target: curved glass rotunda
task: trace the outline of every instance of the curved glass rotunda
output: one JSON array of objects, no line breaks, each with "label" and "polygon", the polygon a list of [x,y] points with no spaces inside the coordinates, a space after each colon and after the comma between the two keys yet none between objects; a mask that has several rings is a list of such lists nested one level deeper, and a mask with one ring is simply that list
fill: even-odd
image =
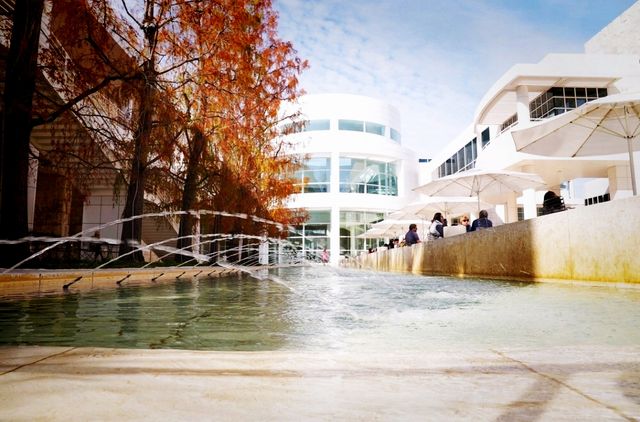
[{"label": "curved glass rotunda", "polygon": [[362,237],[372,224],[383,219],[386,214],[400,208],[408,202],[417,181],[417,159],[414,152],[401,146],[401,122],[398,109],[384,102],[370,97],[342,94],[306,95],[299,100],[305,124],[299,131],[287,136],[293,145],[292,153],[306,156],[305,166],[296,174],[298,193],[292,196],[288,206],[295,208],[305,208],[309,214],[309,219],[290,233],[289,240],[303,249],[305,253],[320,254],[325,248],[329,251],[332,263],[337,263],[341,256],[353,256],[379,245],[384,239]]}]

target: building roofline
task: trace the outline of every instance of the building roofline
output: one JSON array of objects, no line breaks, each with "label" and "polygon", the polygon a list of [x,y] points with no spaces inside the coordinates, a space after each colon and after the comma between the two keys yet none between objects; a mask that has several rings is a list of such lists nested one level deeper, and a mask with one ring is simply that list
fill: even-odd
[{"label": "building roofline", "polygon": [[637,55],[590,54],[548,54],[537,64],[517,64],[512,67],[496,81],[483,97],[476,110],[474,118],[474,125],[484,125],[501,124],[516,112],[516,89],[520,86],[527,86],[530,101],[542,93],[553,87],[571,87],[604,88],[609,87],[622,77],[632,74],[637,74],[640,70],[640,64]]}]

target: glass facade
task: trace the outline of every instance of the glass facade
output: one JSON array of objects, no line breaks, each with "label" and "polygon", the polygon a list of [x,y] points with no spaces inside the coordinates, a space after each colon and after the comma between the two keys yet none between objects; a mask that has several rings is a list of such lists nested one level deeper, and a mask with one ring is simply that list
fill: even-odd
[{"label": "glass facade", "polygon": [[[357,120],[340,119],[338,122],[338,130],[345,131],[351,131],[362,132],[382,136],[386,136],[386,126],[382,124],[373,122]],[[304,121],[302,124],[294,126],[289,124],[282,127],[280,134],[301,132],[320,131],[327,131],[331,129],[331,119],[314,119]],[[399,131],[390,128],[389,137],[395,142],[400,143],[401,136]]]},{"label": "glass facade", "polygon": [[459,150],[443,163],[438,169],[438,176],[439,178],[459,172],[469,170],[474,168],[476,157],[477,159],[477,146],[476,137],[474,139],[468,142],[464,147]]},{"label": "glass facade", "polygon": [[394,141],[398,143],[402,142],[401,141],[401,137],[400,132],[393,128],[390,128],[390,138]]},{"label": "glass facade", "polygon": [[340,211],[340,255],[356,256],[363,252],[367,252],[371,248],[375,248],[384,242],[384,239],[367,239],[358,237],[370,229],[372,224],[383,220],[385,214],[377,212],[355,211]]},{"label": "glass facade", "polygon": [[306,121],[303,127],[303,131],[307,132],[308,131],[314,131],[329,130],[330,128],[330,120],[328,119],[320,119],[316,120],[310,120]]},{"label": "glass facade", "polygon": [[296,172],[295,177],[299,182],[295,184],[298,193],[324,193],[329,192],[330,188],[331,161],[329,157],[314,157],[306,160],[304,167]]},{"label": "glass facade", "polygon": [[396,164],[394,163],[388,163],[364,159],[342,157],[340,160],[340,192],[353,193],[361,193],[383,195],[398,196]]},{"label": "glass facade", "polygon": [[[531,120],[538,120],[558,115],[596,99],[607,96],[607,88],[580,88],[554,87],[534,99],[529,105]],[[474,168],[477,155],[477,138],[475,138],[439,166],[438,171],[438,178]],[[517,123],[517,114],[514,114],[501,124],[499,131],[503,132]],[[489,128],[485,128],[481,134],[481,149],[485,148],[491,141]]]},{"label": "glass facade", "polygon": [[[530,102],[529,106],[530,118],[533,120],[540,120],[562,114],[569,110],[577,108],[590,101],[607,96],[608,92],[606,88],[589,88],[567,87],[553,87]],[[501,132],[513,126],[517,121],[517,115],[515,114],[501,124]]]},{"label": "glass facade", "polygon": [[364,130],[364,123],[363,121],[355,120],[344,120],[342,119],[338,121],[338,129],[340,130],[351,131],[356,131],[363,132]]},{"label": "glass facade", "polygon": [[351,131],[364,132],[381,136],[385,136],[386,128],[384,125],[378,123],[366,121],[339,119],[338,122],[338,130]]},{"label": "glass facade", "polygon": [[[372,224],[383,220],[384,214],[379,212],[357,211],[340,211],[340,229],[340,255],[355,256],[363,252],[367,252],[370,248],[375,248],[384,243],[385,239],[379,238],[362,238],[361,235],[371,228]],[[288,239],[297,250],[301,250],[307,255],[320,255],[324,248],[329,249],[331,228],[330,219],[331,211],[327,210],[319,210],[309,211],[309,220],[303,224],[290,229]]]},{"label": "glass facade", "polygon": [[318,210],[314,211],[309,211],[309,218],[304,224],[297,226],[290,230],[288,240],[295,246],[297,250],[302,250],[305,252],[320,255],[324,248],[329,249],[330,243],[329,239],[331,228],[330,210]]},{"label": "glass facade", "polygon": [[365,132],[381,136],[385,136],[385,126],[377,123],[367,122],[365,122]]},{"label": "glass facade", "polygon": [[607,88],[584,88],[562,87],[554,87],[534,99],[530,104],[530,111],[531,119],[542,119],[561,114],[571,109],[579,107],[587,102],[603,97],[607,96]]}]

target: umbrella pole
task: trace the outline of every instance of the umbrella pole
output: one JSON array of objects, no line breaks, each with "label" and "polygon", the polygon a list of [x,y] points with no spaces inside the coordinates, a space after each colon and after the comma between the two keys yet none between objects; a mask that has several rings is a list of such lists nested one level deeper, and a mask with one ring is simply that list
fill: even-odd
[{"label": "umbrella pole", "polygon": [[634,196],[637,195],[636,179],[635,175],[634,156],[632,145],[634,138],[628,135],[627,140],[629,155],[629,163],[631,176],[632,190]]}]

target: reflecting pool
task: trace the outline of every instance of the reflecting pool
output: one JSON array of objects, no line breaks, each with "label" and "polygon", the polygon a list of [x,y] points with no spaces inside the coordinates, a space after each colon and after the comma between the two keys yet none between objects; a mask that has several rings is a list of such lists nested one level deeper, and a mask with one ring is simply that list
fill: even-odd
[{"label": "reflecting pool", "polygon": [[225,350],[386,351],[446,350],[456,348],[527,347],[595,345],[640,345],[640,289],[540,283],[540,284],[391,274],[341,269],[325,266],[313,266],[272,270],[257,278],[245,274],[219,278],[204,278],[166,283],[123,284],[119,287],[40,295],[28,298],[0,298],[0,344],[119,347],[126,348],[170,348],[204,350]]}]

